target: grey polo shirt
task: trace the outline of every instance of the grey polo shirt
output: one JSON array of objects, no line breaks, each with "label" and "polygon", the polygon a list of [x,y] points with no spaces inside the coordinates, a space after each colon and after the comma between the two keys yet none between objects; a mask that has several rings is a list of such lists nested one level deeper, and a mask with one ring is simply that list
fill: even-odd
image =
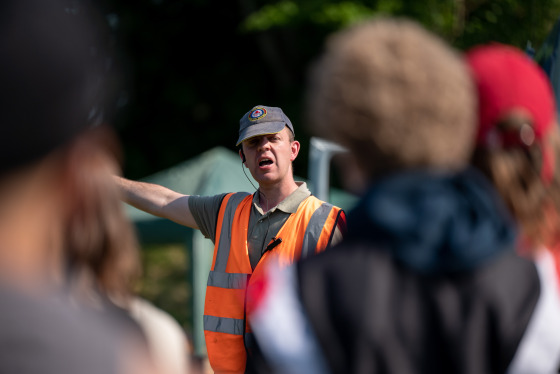
[{"label": "grey polo shirt", "polygon": [[[265,248],[276,235],[291,214],[296,212],[299,206],[311,193],[304,182],[296,182],[299,187],[280,203],[265,213],[259,204],[258,193],[253,193],[252,207],[250,215],[248,231],[248,247],[250,262],[253,270],[260,259]],[[189,207],[200,230],[203,235],[215,242],[217,219],[221,202],[226,193],[213,196],[189,196]],[[337,226],[332,241],[333,246],[343,238]]]}]

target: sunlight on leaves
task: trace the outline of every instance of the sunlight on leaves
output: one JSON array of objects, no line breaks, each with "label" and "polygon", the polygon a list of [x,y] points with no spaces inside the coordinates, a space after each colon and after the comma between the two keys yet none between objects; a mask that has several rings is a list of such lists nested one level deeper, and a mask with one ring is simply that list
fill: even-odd
[{"label": "sunlight on leaves", "polygon": [[263,31],[275,27],[288,25],[291,19],[299,13],[298,5],[292,1],[282,1],[276,4],[266,5],[256,12],[253,13],[243,22],[242,27],[245,31]]}]

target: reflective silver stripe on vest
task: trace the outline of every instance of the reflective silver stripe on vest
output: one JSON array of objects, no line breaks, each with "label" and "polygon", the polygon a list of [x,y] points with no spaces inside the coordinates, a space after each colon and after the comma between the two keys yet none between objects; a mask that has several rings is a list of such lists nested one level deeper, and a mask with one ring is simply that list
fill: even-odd
[{"label": "reflective silver stripe on vest", "polygon": [[244,329],[245,324],[243,319],[236,319],[223,317],[219,317],[204,315],[203,317],[204,329],[208,331],[238,335],[243,335]]},{"label": "reflective silver stripe on vest", "polygon": [[325,202],[315,211],[310,219],[308,224],[304,235],[301,253],[301,258],[304,258],[311,254],[315,253],[318,242],[324,225],[330,213],[333,208],[333,205]]},{"label": "reflective silver stripe on vest", "polygon": [[230,251],[231,241],[231,230],[236,211],[238,206],[245,197],[249,195],[248,193],[235,193],[230,198],[225,209],[220,233],[220,237],[213,271],[210,271],[208,279],[207,285],[217,287],[232,289],[242,289],[246,288],[247,282],[247,274],[241,273],[226,273],[225,271],[227,264]]},{"label": "reflective silver stripe on vest", "polygon": [[234,193],[227,202],[227,204],[222,221],[222,225],[220,233],[220,239],[218,244],[218,248],[214,265],[214,272],[225,272],[229,256],[231,241],[231,230],[237,207],[243,199],[249,195],[248,193]]},{"label": "reflective silver stripe on vest", "polygon": [[[231,231],[233,222],[237,208],[243,199],[249,195],[248,193],[235,193],[229,199],[226,206],[222,220],[222,225],[220,233],[220,238],[217,249],[216,258],[214,265],[214,270],[209,273],[207,285],[212,286],[230,289],[245,289],[247,284],[248,274],[230,273],[225,272],[230,251],[231,239]],[[243,335],[244,331],[245,323],[243,319],[237,319],[204,315],[203,320],[204,330],[209,331],[239,335]]]},{"label": "reflective silver stripe on vest", "polygon": [[248,274],[240,273],[226,273],[222,272],[210,271],[207,284],[209,286],[232,289],[245,289],[247,285],[248,279]]}]

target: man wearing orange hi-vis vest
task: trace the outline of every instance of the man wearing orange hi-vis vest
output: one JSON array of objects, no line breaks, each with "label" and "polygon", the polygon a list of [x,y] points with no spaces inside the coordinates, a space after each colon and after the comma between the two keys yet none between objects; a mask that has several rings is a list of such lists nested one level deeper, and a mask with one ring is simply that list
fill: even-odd
[{"label": "man wearing orange hi-vis vest", "polygon": [[346,218],[343,210],[313,196],[304,182],[294,181],[292,164],[300,151],[300,143],[296,140],[292,123],[279,107],[255,106],[241,118],[237,145],[242,162],[259,185],[255,193],[238,192],[208,196],[185,195],[156,184],[134,181],[116,176],[115,179],[121,190],[125,202],[139,209],[201,231],[204,236],[211,239],[215,243],[212,263],[208,279],[204,312],[204,330],[209,361],[212,368],[216,373],[245,373],[249,367],[252,336],[246,316],[247,301],[247,288],[261,286],[259,281],[269,262],[287,266],[299,259],[322,251],[341,240],[346,227]]}]

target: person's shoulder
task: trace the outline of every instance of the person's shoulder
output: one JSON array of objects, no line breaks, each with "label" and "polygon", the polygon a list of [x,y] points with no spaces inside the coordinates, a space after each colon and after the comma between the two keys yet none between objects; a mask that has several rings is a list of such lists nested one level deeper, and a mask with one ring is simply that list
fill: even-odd
[{"label": "person's shoulder", "polygon": [[157,307],[150,302],[142,298],[135,297],[131,302],[129,309],[132,317],[144,328],[160,332],[163,334],[167,334],[183,338],[185,334],[180,325],[172,316],[163,310]]},{"label": "person's shoulder", "polygon": [[[119,354],[123,348],[123,341],[117,332],[112,329],[106,319],[94,317],[55,295],[32,297],[21,292],[0,286],[0,343],[5,349],[0,350],[0,372],[11,372],[28,373],[36,372],[36,368],[40,367],[42,373],[68,373],[72,372],[89,373],[116,373],[120,364]],[[14,345],[14,341],[22,343]],[[42,347],[47,349],[37,349]]]},{"label": "person's shoulder", "polygon": [[206,207],[211,206],[219,205],[224,198],[229,193],[219,193],[221,194],[209,195],[189,195],[189,207],[191,210],[202,209]]},{"label": "person's shoulder", "polygon": [[154,304],[140,297],[136,297],[131,300],[129,309],[131,316],[139,323],[146,335],[151,352],[158,363],[159,367],[164,368],[166,373],[183,373],[188,372],[189,358],[188,354],[190,350],[188,339],[186,333],[176,319],[164,310],[155,306]]},{"label": "person's shoulder", "polygon": [[239,191],[237,192],[225,192],[212,195],[191,195],[190,198],[196,201],[219,201],[223,200],[226,196],[234,196],[245,197],[253,194],[243,191]]},{"label": "person's shoulder", "polygon": [[322,206],[326,208],[329,208],[338,212],[344,212],[344,209],[330,202],[320,199],[314,195],[311,194],[305,198],[305,200],[312,201],[314,201],[318,206]]}]

